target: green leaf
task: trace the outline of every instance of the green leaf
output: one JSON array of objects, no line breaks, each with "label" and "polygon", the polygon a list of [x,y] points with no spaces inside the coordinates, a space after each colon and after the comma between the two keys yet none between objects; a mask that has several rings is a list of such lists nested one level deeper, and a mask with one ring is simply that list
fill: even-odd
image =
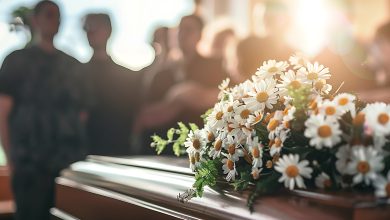
[{"label": "green leaf", "polygon": [[200,130],[199,129],[199,127],[195,124],[193,123],[189,123],[189,125],[192,131]]},{"label": "green leaf", "polygon": [[176,129],[175,128],[171,128],[167,131],[167,135],[168,141],[173,141],[173,137],[175,133]]},{"label": "green leaf", "polygon": [[158,135],[154,135],[151,137],[153,141],[151,146],[156,148],[156,150],[157,154],[161,154],[161,153],[166,147],[166,146],[169,142],[166,140],[165,140],[159,136]]},{"label": "green leaf", "polygon": [[218,177],[218,172],[217,165],[218,161],[214,160],[209,160],[205,162],[202,162],[195,175],[195,182],[193,186],[196,190],[196,194],[198,197],[202,197],[205,185],[206,186],[214,186]]}]

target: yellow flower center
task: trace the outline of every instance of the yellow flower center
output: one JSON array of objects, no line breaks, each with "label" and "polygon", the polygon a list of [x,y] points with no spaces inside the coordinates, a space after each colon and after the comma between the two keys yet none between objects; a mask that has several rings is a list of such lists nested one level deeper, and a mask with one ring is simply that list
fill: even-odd
[{"label": "yellow flower center", "polygon": [[224,114],[222,114],[224,113],[220,111],[218,112],[217,112],[215,117],[217,121],[218,120],[221,120]]},{"label": "yellow flower center", "polygon": [[281,148],[282,142],[280,138],[279,138],[275,138],[275,140],[274,145],[279,148],[280,146]]},{"label": "yellow flower center", "polygon": [[387,197],[390,197],[390,183],[388,183],[385,188],[387,195]]},{"label": "yellow flower center", "polygon": [[254,158],[259,158],[260,154],[260,152],[258,148],[259,147],[254,147],[252,150],[252,154]]},{"label": "yellow flower center", "polygon": [[233,170],[234,168],[234,162],[231,160],[227,160],[226,164],[229,170]]},{"label": "yellow flower center", "polygon": [[291,108],[292,107],[286,107],[283,111],[283,115],[288,115],[288,113]]},{"label": "yellow flower center", "polygon": [[250,111],[247,109],[243,109],[245,110],[241,111],[240,115],[242,119],[248,119],[249,115],[250,115]]},{"label": "yellow flower center", "polygon": [[299,89],[301,87],[301,83],[299,81],[295,80],[293,81],[288,85],[294,89]]},{"label": "yellow flower center", "polygon": [[324,80],[320,80],[316,82],[315,82],[314,86],[316,90],[322,90],[325,84],[325,81]]},{"label": "yellow flower center", "polygon": [[326,107],[325,111],[326,115],[331,116],[335,114],[336,112],[336,108],[333,106],[329,106],[327,107]]},{"label": "yellow flower center", "polygon": [[260,120],[264,117],[262,116],[264,115],[260,114],[259,115],[255,117],[255,123],[258,123],[260,121],[262,121]]},{"label": "yellow flower center", "polygon": [[194,139],[192,142],[193,147],[197,150],[201,149],[200,148],[200,140],[198,139]]},{"label": "yellow flower center", "polygon": [[214,149],[217,151],[221,151],[220,150],[222,146],[222,142],[219,138],[215,143],[214,145]]},{"label": "yellow flower center", "polygon": [[275,130],[276,128],[279,124],[279,120],[273,119],[271,119],[267,127],[268,130],[271,131]]},{"label": "yellow flower center", "polygon": [[233,110],[233,106],[229,106],[227,109],[228,112],[233,112],[234,108]]},{"label": "yellow flower center", "polygon": [[207,138],[209,142],[212,142],[215,138],[214,134],[212,132],[208,132],[208,134]]},{"label": "yellow flower center", "polygon": [[310,72],[309,74],[308,72],[307,78],[310,80],[314,80],[318,79],[318,73],[314,72]]},{"label": "yellow flower center", "polygon": [[330,127],[331,126],[325,125],[323,125],[319,127],[318,130],[318,135],[322,138],[326,138],[331,136],[332,135],[332,131]]},{"label": "yellow flower center", "polygon": [[295,178],[297,175],[298,177],[299,171],[298,167],[294,165],[291,165],[287,167],[285,173],[286,171],[287,176],[291,178]]},{"label": "yellow flower center", "polygon": [[228,153],[231,155],[234,155],[235,153],[235,151],[236,149],[234,144],[230,144],[232,145],[229,145],[228,149]]},{"label": "yellow flower center", "polygon": [[360,126],[364,124],[365,118],[365,114],[363,112],[359,112],[353,120],[353,124],[356,126]]},{"label": "yellow flower center", "polygon": [[388,114],[384,113],[380,113],[382,114],[379,114],[378,118],[378,122],[383,125],[387,124],[390,118],[389,118]]},{"label": "yellow flower center", "polygon": [[268,69],[268,72],[272,74],[276,73],[278,70],[278,68],[276,67],[272,67]]},{"label": "yellow flower center", "polygon": [[368,162],[364,161],[360,161],[357,165],[357,169],[359,173],[360,171],[360,173],[365,174],[370,171],[370,166]]},{"label": "yellow flower center", "polygon": [[348,99],[344,97],[345,98],[340,98],[338,102],[339,105],[342,106],[346,106],[344,105],[348,104],[349,100]]},{"label": "yellow flower center", "polygon": [[267,93],[268,92],[259,92],[256,97],[257,101],[261,103],[262,103],[267,101],[269,97]]}]

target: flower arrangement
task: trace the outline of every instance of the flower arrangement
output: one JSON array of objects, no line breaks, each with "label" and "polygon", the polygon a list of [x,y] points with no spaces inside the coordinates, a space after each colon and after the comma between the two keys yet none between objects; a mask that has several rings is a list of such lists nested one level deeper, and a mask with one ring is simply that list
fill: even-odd
[{"label": "flower arrangement", "polygon": [[290,190],[298,188],[318,188],[332,190],[340,190],[344,188],[351,188],[361,190],[374,190],[377,196],[389,202],[390,192],[390,146],[389,142],[390,126],[390,105],[383,103],[365,104],[354,95],[346,93],[331,93],[332,86],[326,83],[331,76],[329,69],[317,63],[312,63],[302,56],[296,55],[290,57],[289,62],[271,60],[264,62],[251,79],[233,87],[229,87],[229,78],[219,86],[220,91],[218,103],[203,116],[205,123],[204,128],[200,129],[192,123],[189,127],[179,122],[179,129],[169,129],[166,140],[154,134],[152,146],[160,153],[167,145],[172,144],[176,154],[188,153],[191,168],[195,173],[194,188],[186,193],[186,197],[201,196],[206,185],[213,186],[224,180],[234,186],[235,190],[251,189],[251,193],[248,199],[248,206],[251,208],[255,198],[261,194],[274,192],[284,187]]}]

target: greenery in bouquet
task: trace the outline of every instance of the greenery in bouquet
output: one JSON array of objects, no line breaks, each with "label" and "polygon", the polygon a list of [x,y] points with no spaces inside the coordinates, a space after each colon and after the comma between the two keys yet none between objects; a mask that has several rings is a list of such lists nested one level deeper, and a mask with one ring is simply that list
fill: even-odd
[{"label": "greenery in bouquet", "polygon": [[366,104],[361,102],[354,94],[331,92],[332,86],[326,83],[331,76],[329,69],[317,63],[311,63],[301,55],[290,56],[289,62],[271,60],[264,62],[251,79],[229,88],[229,79],[225,80],[220,86],[219,102],[203,116],[205,120],[204,128],[198,129],[193,123],[188,127],[181,123],[179,129],[168,130],[167,140],[155,135],[152,144],[160,153],[167,145],[172,144],[177,155],[187,152],[191,168],[195,173],[195,182],[192,196],[202,196],[204,187],[219,184],[221,180],[229,183],[237,190],[251,190],[247,206],[252,207],[254,199],[260,195],[274,192],[284,187],[290,190],[298,188],[318,188],[332,190],[340,190],[345,188],[372,191],[386,202],[390,196],[390,146],[389,142],[390,128],[390,105],[383,103]]}]

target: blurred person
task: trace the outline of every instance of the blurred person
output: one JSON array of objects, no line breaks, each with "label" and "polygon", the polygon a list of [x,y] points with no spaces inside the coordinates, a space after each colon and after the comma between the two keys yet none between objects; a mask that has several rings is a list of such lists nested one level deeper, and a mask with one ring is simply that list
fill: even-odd
[{"label": "blurred person", "polygon": [[16,206],[15,220],[23,219],[42,220],[49,219],[49,209],[54,206],[54,190],[55,184],[54,179],[58,176],[60,171],[73,162],[83,159],[85,155],[85,142],[83,117],[85,110],[84,99],[80,83],[81,79],[76,70],[80,64],[73,58],[56,49],[53,44],[53,38],[57,34],[60,23],[60,14],[59,7],[51,1],[44,0],[36,4],[31,17],[35,37],[32,45],[20,50],[16,51],[7,56],[0,70],[0,133],[2,144],[6,153],[11,171],[12,188]]},{"label": "blurred person", "polygon": [[360,99],[369,102],[381,101],[383,102],[390,103],[390,22],[387,22],[378,28],[376,32],[372,46],[371,55],[373,59],[372,67],[376,73],[376,81],[378,86],[374,89],[359,92],[358,94]]},{"label": "blurred person", "polygon": [[143,94],[145,94],[150,88],[153,79],[158,72],[165,68],[172,61],[169,56],[171,49],[170,44],[169,33],[170,29],[167,27],[157,27],[153,34],[153,38],[151,44],[155,52],[155,57],[152,63],[148,66],[141,70],[142,74],[142,80]]},{"label": "blurred person", "polygon": [[235,38],[235,33],[233,29],[231,28],[227,28],[225,29],[220,31],[216,33],[212,41],[210,51],[212,57],[218,58],[222,59],[224,57],[226,50],[227,47],[230,41]]},{"label": "blurred person", "polygon": [[82,67],[82,71],[85,76],[89,92],[93,99],[92,106],[89,112],[89,117],[87,123],[87,132],[89,144],[89,154],[102,155],[131,155],[130,140],[131,129],[138,103],[137,98],[139,95],[139,86],[138,73],[125,68],[115,63],[107,53],[107,43],[112,31],[111,21],[109,15],[105,14],[88,14],[85,19],[84,27],[88,40],[89,44],[93,50],[93,55],[90,61]]},{"label": "blurred person", "polygon": [[190,15],[182,18],[179,25],[178,38],[179,46],[183,56],[181,60],[175,64],[158,73],[155,77],[148,95],[150,104],[144,107],[137,119],[136,128],[139,132],[145,131],[144,136],[145,144],[150,143],[150,135],[158,132],[163,133],[168,128],[176,125],[176,122],[181,121],[185,123],[192,122],[201,125],[203,120],[200,117],[207,109],[211,107],[217,99],[218,91],[218,86],[226,76],[222,68],[221,60],[203,57],[198,51],[197,46],[200,41],[204,24],[201,18],[195,15]]},{"label": "blurred person", "polygon": [[237,74],[232,78],[234,83],[240,83],[248,79],[253,75],[254,75],[258,68],[261,66],[262,62],[266,60],[264,53],[262,49],[267,46],[266,40],[262,38],[255,36],[249,36],[244,39],[240,40],[238,44],[236,49],[237,69]]}]

